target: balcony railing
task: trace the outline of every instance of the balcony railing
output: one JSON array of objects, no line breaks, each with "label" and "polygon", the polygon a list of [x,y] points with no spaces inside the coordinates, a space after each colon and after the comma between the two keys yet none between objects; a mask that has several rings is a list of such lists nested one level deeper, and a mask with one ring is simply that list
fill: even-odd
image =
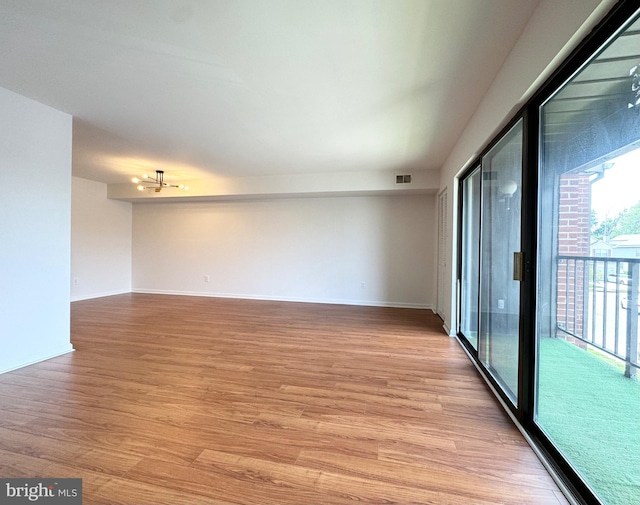
[{"label": "balcony railing", "polygon": [[635,378],[640,367],[640,354],[638,334],[638,323],[640,308],[638,304],[638,287],[640,283],[640,259],[587,257],[558,255],[556,321],[557,329],[622,361],[625,368],[625,376]]}]

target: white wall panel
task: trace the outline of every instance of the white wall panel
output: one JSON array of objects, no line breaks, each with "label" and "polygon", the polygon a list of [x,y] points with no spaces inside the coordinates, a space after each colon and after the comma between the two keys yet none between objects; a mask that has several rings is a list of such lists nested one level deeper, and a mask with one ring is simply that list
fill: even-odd
[{"label": "white wall panel", "polygon": [[0,88],[0,236],[0,373],[61,354],[73,350],[70,341],[70,233],[72,118],[68,115],[8,91]]},{"label": "white wall panel", "polygon": [[124,202],[107,199],[107,184],[72,177],[71,279],[71,301],[131,292],[131,246],[132,204]]},{"label": "white wall panel", "polygon": [[133,290],[137,291],[352,304],[431,307],[433,303],[435,266],[433,252],[434,234],[433,195],[283,199],[224,202],[133,204]]}]

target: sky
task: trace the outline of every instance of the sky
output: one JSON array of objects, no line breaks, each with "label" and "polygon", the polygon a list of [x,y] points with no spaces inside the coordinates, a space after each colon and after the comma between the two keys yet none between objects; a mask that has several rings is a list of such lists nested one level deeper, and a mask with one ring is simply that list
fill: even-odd
[{"label": "sky", "polygon": [[602,221],[608,217],[614,217],[621,211],[632,206],[640,200],[640,148],[612,160],[614,166],[606,171],[603,179],[592,184],[591,205],[596,212],[598,221]]}]

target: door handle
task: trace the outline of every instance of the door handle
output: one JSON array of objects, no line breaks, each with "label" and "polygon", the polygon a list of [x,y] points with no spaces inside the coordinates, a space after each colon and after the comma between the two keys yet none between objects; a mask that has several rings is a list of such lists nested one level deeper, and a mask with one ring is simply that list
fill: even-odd
[{"label": "door handle", "polygon": [[513,252],[513,280],[518,281],[524,281],[524,252]]}]

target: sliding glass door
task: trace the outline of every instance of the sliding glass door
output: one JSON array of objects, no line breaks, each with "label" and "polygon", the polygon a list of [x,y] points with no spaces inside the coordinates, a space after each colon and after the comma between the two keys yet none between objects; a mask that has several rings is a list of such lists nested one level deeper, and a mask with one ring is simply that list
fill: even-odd
[{"label": "sliding glass door", "polygon": [[640,504],[640,10],[636,2],[621,1],[576,51],[517,114],[511,126],[491,141],[460,179],[458,280],[459,292],[458,335],[470,355],[529,435],[549,458],[568,488],[587,503],[621,505]]},{"label": "sliding glass door", "polygon": [[480,165],[462,180],[461,279],[460,331],[483,365],[509,399],[515,404],[518,396],[518,371],[520,292],[519,282],[514,279],[514,253],[520,252],[521,232],[522,126],[521,120],[482,158]]}]

